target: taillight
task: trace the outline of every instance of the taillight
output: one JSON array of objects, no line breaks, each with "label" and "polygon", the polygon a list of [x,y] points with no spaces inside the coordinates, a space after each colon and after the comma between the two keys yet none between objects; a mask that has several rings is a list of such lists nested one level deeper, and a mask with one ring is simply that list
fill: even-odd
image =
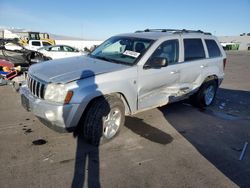
[{"label": "taillight", "polygon": [[225,57],[223,60],[223,70],[225,70],[226,62],[227,64],[227,59]]}]

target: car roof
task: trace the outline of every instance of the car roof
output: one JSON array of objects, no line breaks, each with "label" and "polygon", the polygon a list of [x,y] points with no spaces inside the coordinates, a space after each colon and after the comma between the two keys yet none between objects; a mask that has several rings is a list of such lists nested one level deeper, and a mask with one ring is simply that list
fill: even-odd
[{"label": "car roof", "polygon": [[62,46],[69,47],[75,49],[74,47],[67,45],[61,44],[63,45],[57,44],[59,45],[55,45],[45,46],[49,48],[54,47],[58,47]]},{"label": "car roof", "polygon": [[187,36],[199,37],[208,36],[208,38],[212,38],[214,37],[210,34],[212,33],[208,33],[198,30],[177,30],[159,29],[153,29],[151,30],[147,29],[143,31],[137,31],[134,33],[127,33],[116,35],[117,36],[124,36],[131,37],[148,39],[157,40],[161,38],[166,38],[164,37],[176,35],[179,36],[181,35],[186,37]]},{"label": "car roof", "polygon": [[28,41],[37,42],[41,42],[39,41],[45,42],[49,42],[45,40],[38,40],[36,39],[32,40],[34,39]]},{"label": "car roof", "polygon": [[63,45],[57,44],[59,45],[52,45],[48,47],[57,47],[62,46],[66,46],[68,45]]},{"label": "car roof", "polygon": [[160,32],[140,32],[136,33],[136,32],[134,33],[127,33],[116,35],[119,36],[125,36],[139,38],[143,38],[156,40],[162,37],[164,37],[172,34]]}]

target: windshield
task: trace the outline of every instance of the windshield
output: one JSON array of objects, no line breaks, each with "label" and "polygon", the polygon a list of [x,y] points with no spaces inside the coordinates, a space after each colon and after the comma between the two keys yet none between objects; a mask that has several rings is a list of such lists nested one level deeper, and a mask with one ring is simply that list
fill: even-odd
[{"label": "windshield", "polygon": [[90,55],[92,57],[112,62],[117,63],[132,65],[136,63],[142,56],[147,50],[153,42],[153,40],[139,38],[125,37],[119,36],[121,37],[111,37],[111,38],[107,40],[95,49]]}]

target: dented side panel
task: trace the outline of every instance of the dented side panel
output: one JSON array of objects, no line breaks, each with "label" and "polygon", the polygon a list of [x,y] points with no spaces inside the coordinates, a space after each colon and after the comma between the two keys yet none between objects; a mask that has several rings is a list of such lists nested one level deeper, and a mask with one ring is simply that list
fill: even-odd
[{"label": "dented side panel", "polygon": [[169,96],[174,95],[175,95],[176,91],[174,88],[178,85],[179,80],[178,65],[174,65],[170,66],[164,67],[160,69],[143,69],[142,66],[139,70],[138,77],[138,109],[139,111],[145,109],[143,108],[148,108],[165,105],[169,102]]}]

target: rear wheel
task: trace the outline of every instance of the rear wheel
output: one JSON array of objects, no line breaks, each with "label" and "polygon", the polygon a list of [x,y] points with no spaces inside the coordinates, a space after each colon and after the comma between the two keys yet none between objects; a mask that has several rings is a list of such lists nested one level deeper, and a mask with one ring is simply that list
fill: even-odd
[{"label": "rear wheel", "polygon": [[217,89],[218,89],[218,85],[216,81],[217,80],[211,80],[204,82],[201,86],[197,93],[196,93],[190,97],[192,103],[196,106],[202,108],[202,107],[206,107],[212,104],[216,95]]},{"label": "rear wheel", "polygon": [[84,115],[81,126],[82,127],[81,132],[81,134],[84,138],[86,140],[93,145],[94,145],[98,146],[100,143],[104,143],[114,138],[119,132],[124,123],[125,117],[125,108],[121,99],[117,97],[112,95],[110,95],[106,96],[100,97],[94,100],[90,105],[87,111]]}]

